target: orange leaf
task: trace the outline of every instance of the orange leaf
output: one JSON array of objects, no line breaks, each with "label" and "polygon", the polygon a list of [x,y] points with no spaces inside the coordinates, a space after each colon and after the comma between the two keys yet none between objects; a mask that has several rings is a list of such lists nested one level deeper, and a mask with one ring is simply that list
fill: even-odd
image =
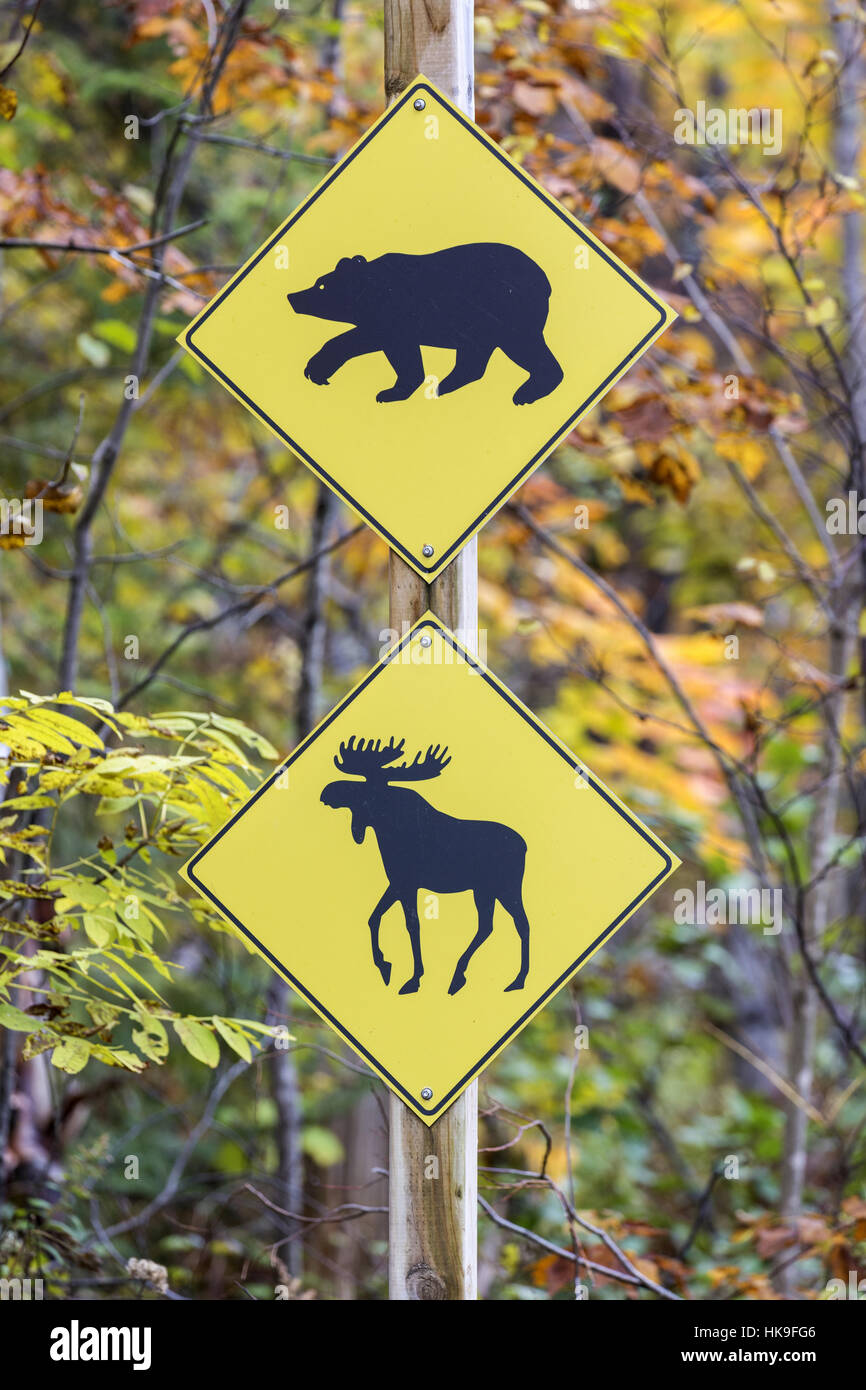
[{"label": "orange leaf", "polygon": [[596,166],[607,182],[624,193],[632,195],[638,191],[641,181],[640,166],[621,144],[599,137],[592,141],[592,152]]},{"label": "orange leaf", "polygon": [[83,496],[81,488],[76,485],[58,486],[47,481],[38,479],[28,481],[25,490],[25,498],[41,500],[45,510],[63,513],[74,513],[81,504]]},{"label": "orange leaf", "polygon": [[535,117],[539,117],[553,114],[556,107],[556,98],[552,89],[548,87],[534,86],[527,82],[517,81],[514,85],[512,94],[515,105],[521,110]]}]

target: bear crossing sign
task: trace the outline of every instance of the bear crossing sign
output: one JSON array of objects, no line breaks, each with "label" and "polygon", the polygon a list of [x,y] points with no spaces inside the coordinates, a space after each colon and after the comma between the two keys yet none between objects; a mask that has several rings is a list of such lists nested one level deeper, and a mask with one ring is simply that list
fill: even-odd
[{"label": "bear crossing sign", "polygon": [[487,1064],[674,870],[679,860],[437,619],[429,612],[395,645],[214,837],[187,863],[183,874],[428,1125],[433,1123]]},{"label": "bear crossing sign", "polygon": [[179,341],[284,441],[424,578],[433,579],[675,317],[675,313],[430,83],[419,77],[181,334]]}]

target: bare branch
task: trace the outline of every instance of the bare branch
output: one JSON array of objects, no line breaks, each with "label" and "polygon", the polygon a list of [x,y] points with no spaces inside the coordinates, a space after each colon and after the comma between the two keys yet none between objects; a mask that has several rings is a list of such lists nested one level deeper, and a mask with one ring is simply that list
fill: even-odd
[{"label": "bare branch", "polygon": [[670,1301],[682,1301],[680,1296],[642,1275],[637,1271],[633,1274],[600,1264],[555,1244],[541,1236],[502,1217],[480,1194],[477,1202],[485,1213],[494,1223],[527,1241],[547,1251],[603,1276],[631,1285],[645,1288]]},{"label": "bare branch", "polygon": [[279,587],[309,570],[323,554],[327,554],[339,548],[363,529],[363,523],[360,523],[351,530],[336,538],[317,555],[312,555],[272,582],[255,590],[252,594],[209,618],[200,619],[185,627],[155,661],[145,675],[120,698],[117,708],[123,708],[147,687],[179,648],[194,634],[212,629],[233,617],[239,616],[255,606],[263,596],[274,594]]},{"label": "bare branch", "polygon": [[163,246],[184,236],[206,225],[208,219],[201,219],[181,227],[167,232],[159,236],[127,246],[115,246],[95,243],[85,244],[78,243],[70,239],[66,241],[44,241],[26,238],[0,238],[0,249],[31,249],[99,255],[113,257],[126,256]]},{"label": "bare branch", "polygon": [[203,132],[197,129],[195,139],[199,142],[227,145],[242,148],[285,161],[294,161],[314,165],[331,167],[337,161],[327,156],[319,156],[297,151],[287,151],[271,145],[259,143],[252,140],[211,132]]}]

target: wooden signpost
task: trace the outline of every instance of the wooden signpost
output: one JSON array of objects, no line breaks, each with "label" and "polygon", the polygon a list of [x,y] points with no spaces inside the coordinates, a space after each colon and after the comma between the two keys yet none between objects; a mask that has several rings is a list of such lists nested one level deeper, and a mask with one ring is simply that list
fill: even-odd
[{"label": "wooden signpost", "polygon": [[[431,1130],[392,1092],[390,1097],[389,1152],[389,1290],[391,1301],[475,1301],[477,1297],[477,1081],[472,1081]],[[474,118],[474,0],[385,0],[385,92],[389,105],[405,91],[419,71],[426,73],[469,119]],[[477,652],[478,606],[477,539],[474,535],[431,586],[391,549],[389,572],[389,617],[392,630],[400,632],[420,619],[428,607],[456,632],[470,651]],[[430,1178],[431,1159],[438,1177]]]},{"label": "wooden signpost", "polygon": [[390,546],[390,623],[399,640],[183,871],[388,1085],[390,1097],[390,1297],[395,1300],[470,1300],[476,1298],[477,1075],[668,875],[678,862],[659,841],[477,658],[477,531],[674,317],[666,305],[474,126],[471,0],[385,0],[386,113],[179,337],[184,346],[379,532]]}]

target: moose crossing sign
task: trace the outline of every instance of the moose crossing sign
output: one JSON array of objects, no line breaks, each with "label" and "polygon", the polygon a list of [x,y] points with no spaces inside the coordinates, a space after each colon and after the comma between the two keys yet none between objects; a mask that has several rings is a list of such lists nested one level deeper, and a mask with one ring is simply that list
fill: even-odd
[{"label": "moose crossing sign", "polygon": [[674,318],[668,306],[424,78],[418,79],[235,275],[178,339],[423,576],[432,579]]},{"label": "moose crossing sign", "polygon": [[436,618],[428,613],[381,660],[183,870],[186,877],[426,1123],[432,1123],[505,1045],[677,867],[671,852]]}]

